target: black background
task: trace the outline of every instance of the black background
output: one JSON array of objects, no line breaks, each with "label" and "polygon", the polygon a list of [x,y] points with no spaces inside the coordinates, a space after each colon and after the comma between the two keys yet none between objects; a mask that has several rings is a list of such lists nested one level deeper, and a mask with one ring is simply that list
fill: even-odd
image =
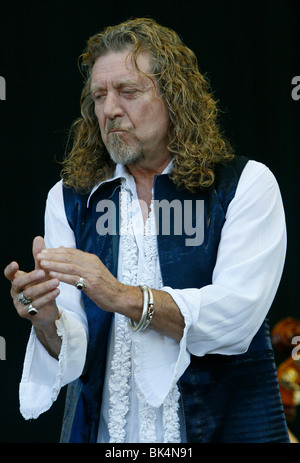
[{"label": "black background", "polygon": [[[299,58],[299,32],[300,2],[296,0],[228,1],[209,0],[150,2],[132,1],[85,1],[80,2],[1,2],[0,27],[0,75],[6,79],[6,101],[0,101],[1,199],[1,269],[12,260],[17,260],[26,272],[32,269],[31,243],[34,236],[43,234],[44,206],[48,190],[59,178],[60,167],[58,161],[62,159],[68,130],[72,122],[79,114],[79,99],[83,80],[77,68],[77,59],[85,47],[87,39],[108,25],[116,24],[131,17],[152,17],[162,24],[176,30],[198,57],[200,70],[207,74],[222,110],[221,121],[227,135],[235,146],[236,152],[267,164],[275,175],[280,186],[285,207],[288,233],[288,249],[284,274],[270,314],[271,325],[289,315],[299,318],[299,274],[298,270],[299,248],[299,123],[300,101],[291,99],[292,77],[300,75]],[[1,277],[0,335],[6,340],[6,360],[0,361],[0,443],[58,442],[64,401],[64,390],[51,410],[37,420],[26,422],[19,413],[18,390],[26,344],[31,324],[19,318],[14,310],[9,293],[10,284]],[[290,427],[299,436],[299,418]]]}]

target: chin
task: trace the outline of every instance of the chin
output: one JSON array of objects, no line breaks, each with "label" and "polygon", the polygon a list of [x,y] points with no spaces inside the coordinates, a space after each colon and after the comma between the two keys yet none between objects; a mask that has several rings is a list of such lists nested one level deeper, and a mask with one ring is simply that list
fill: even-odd
[{"label": "chin", "polygon": [[109,152],[111,159],[117,164],[127,165],[128,164],[133,164],[135,165],[144,160],[145,156],[144,156],[143,152],[135,153],[137,152],[128,152],[128,150],[126,150],[127,152],[125,153],[120,151],[116,152],[112,151]]}]

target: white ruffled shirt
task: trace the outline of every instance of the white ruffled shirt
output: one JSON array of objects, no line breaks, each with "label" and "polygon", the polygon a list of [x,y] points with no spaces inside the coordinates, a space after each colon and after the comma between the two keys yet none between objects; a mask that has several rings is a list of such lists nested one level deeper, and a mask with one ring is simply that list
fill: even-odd
[{"label": "white ruffled shirt", "polygon": [[[189,365],[190,354],[201,356],[210,353],[233,355],[246,352],[252,339],[261,325],[274,299],[282,273],[286,249],[286,231],[284,213],[280,192],[275,178],[267,167],[255,161],[249,161],[241,175],[235,196],[229,205],[221,236],[212,284],[202,288],[178,289],[163,286],[157,254],[156,243],[150,230],[154,223],[148,218],[145,236],[141,232],[143,228],[143,220],[137,197],[134,179],[127,172],[123,166],[117,166],[113,179],[121,177],[123,190],[127,201],[134,201],[135,207],[126,209],[131,211],[131,216],[121,218],[121,224],[131,227],[131,232],[121,234],[118,272],[119,281],[129,284],[145,283],[152,287],[167,291],[175,301],[183,314],[185,322],[184,336],[179,343],[152,330],[147,330],[137,333],[129,332],[126,318],[116,313],[111,333],[98,442],[179,442],[184,440],[178,406],[179,394],[176,383]],[[52,358],[41,345],[32,329],[26,351],[20,389],[20,411],[25,419],[36,418],[51,407],[63,386],[80,376],[84,365],[88,340],[87,320],[79,291],[75,287],[60,283],[61,295],[56,299],[62,316],[56,323],[58,332],[62,339],[62,347],[58,361]],[[67,221],[64,208],[61,181],[49,191],[45,215],[45,239],[47,247],[75,247],[75,237]],[[120,370],[126,387],[118,387]],[[127,357],[122,370],[120,361],[125,352]]]}]

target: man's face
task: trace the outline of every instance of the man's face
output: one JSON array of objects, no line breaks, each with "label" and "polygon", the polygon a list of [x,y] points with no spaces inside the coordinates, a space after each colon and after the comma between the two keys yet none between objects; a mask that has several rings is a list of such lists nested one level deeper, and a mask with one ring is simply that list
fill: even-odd
[{"label": "man's face", "polygon": [[[160,94],[156,83],[136,70],[129,57],[126,61],[129,51],[120,52],[111,52],[98,58],[93,66],[91,84],[91,90],[95,103],[95,113],[98,118],[102,139],[111,157],[116,163],[145,165],[150,167],[169,155],[167,147],[168,141],[169,113],[166,104]],[[139,69],[147,75],[150,71],[150,58],[148,54],[141,53],[138,58]]]}]

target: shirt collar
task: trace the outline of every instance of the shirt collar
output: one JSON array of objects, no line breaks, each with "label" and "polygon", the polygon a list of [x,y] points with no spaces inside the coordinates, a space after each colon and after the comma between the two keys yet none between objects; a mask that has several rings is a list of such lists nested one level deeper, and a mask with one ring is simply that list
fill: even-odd
[{"label": "shirt collar", "polygon": [[[89,207],[89,203],[91,198],[94,193],[102,184],[113,181],[117,179],[119,179],[124,178],[129,184],[133,181],[134,181],[133,177],[128,171],[125,166],[121,164],[117,164],[113,176],[98,183],[98,184],[94,186],[87,200],[87,207]],[[173,159],[171,159],[171,160],[161,174],[167,174],[171,172],[173,164]]]}]

